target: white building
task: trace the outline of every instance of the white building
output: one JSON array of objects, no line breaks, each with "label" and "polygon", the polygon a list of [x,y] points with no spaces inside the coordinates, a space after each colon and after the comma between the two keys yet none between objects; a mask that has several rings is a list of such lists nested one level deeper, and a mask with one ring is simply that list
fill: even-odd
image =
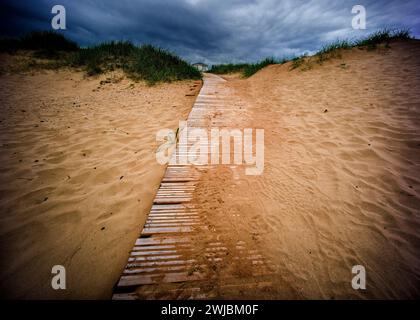
[{"label": "white building", "polygon": [[202,72],[204,72],[208,70],[208,65],[200,62],[197,63],[192,64],[192,66],[194,66],[198,70]]}]

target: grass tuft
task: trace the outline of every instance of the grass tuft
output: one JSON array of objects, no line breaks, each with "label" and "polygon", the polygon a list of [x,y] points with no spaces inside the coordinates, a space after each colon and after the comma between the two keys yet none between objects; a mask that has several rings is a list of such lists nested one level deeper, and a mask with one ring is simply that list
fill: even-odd
[{"label": "grass tuft", "polygon": [[[409,29],[397,29],[393,30],[389,29],[383,29],[371,34],[364,38],[355,41],[343,40],[338,40],[323,47],[315,55],[316,61],[319,65],[332,58],[341,58],[341,51],[344,50],[356,47],[363,49],[372,50],[376,49],[378,45],[384,44],[388,48],[390,40],[412,39]],[[290,69],[292,70],[301,67],[305,61],[304,56],[294,59]],[[312,69],[309,61],[304,69],[307,70]]]},{"label": "grass tuft", "polygon": [[337,41],[329,44],[325,46],[314,55],[318,58],[318,63],[322,64],[325,61],[331,58],[341,57],[339,51],[342,49],[348,49],[352,47],[352,43],[346,40],[339,40]]},{"label": "grass tuft", "polygon": [[281,62],[277,61],[275,58],[269,57],[271,58],[266,58],[263,60],[259,62],[254,64],[250,64],[244,69],[243,73],[244,77],[249,77],[251,76],[260,70],[269,65],[277,64]]},{"label": "grass tuft", "polygon": [[399,39],[411,39],[410,30],[408,29],[397,29],[393,30],[385,29],[376,32],[362,39],[356,41],[342,40],[338,40],[322,47],[315,55],[315,60],[311,57],[307,57],[306,55],[298,56],[292,59],[277,60],[273,58],[267,58],[255,64],[246,63],[238,64],[230,64],[216,65],[211,68],[210,72],[222,74],[236,72],[242,72],[245,78],[254,74],[261,69],[270,64],[280,64],[291,61],[290,70],[298,69],[309,70],[313,68],[313,62],[320,64],[332,58],[341,58],[341,51],[355,47],[371,49],[375,49],[378,44],[385,44],[386,47],[389,47],[389,41]]},{"label": "grass tuft", "polygon": [[[188,79],[201,79],[201,73],[192,66],[177,56],[165,50],[148,45],[136,46],[129,42],[124,41],[103,43],[89,48],[81,48],[74,42],[55,32],[47,31],[40,31],[30,33],[18,39],[0,39],[0,52],[14,52],[18,50],[32,50],[34,58],[44,58],[54,60],[36,67],[55,68],[67,66],[84,68],[88,75],[95,75],[121,68],[130,77],[137,80],[144,80],[151,84],[163,81],[168,81]],[[290,70],[301,68],[305,70],[311,69],[314,61],[320,64],[332,58],[341,58],[341,51],[355,47],[371,50],[384,43],[387,48],[391,40],[402,39],[411,39],[410,29],[383,29],[359,40],[354,41],[342,40],[334,42],[324,46],[315,55],[316,61],[310,57],[302,56],[292,59]],[[268,65],[284,63],[291,60],[283,59],[267,58],[255,63],[225,64],[215,65],[208,71],[213,73],[222,74],[241,72],[244,77],[249,77]]]},{"label": "grass tuft", "polygon": [[291,60],[292,62],[290,67],[290,71],[291,70],[298,68],[303,64],[305,56],[300,56],[302,57],[296,57]]},{"label": "grass tuft", "polygon": [[83,48],[78,51],[68,59],[69,64],[74,67],[84,67],[89,76],[100,74],[107,71],[112,71],[119,68],[123,68],[129,61],[137,47],[128,42],[108,42],[89,48]]},{"label": "grass tuft", "polygon": [[34,56],[38,58],[56,59],[64,53],[77,51],[79,48],[76,43],[66,38],[61,34],[51,31],[34,31],[16,39],[14,38],[5,38],[0,40],[0,52],[6,52],[13,53],[19,50],[29,50],[34,51]]},{"label": "grass tuft", "polygon": [[28,50],[58,51],[75,51],[79,49],[79,46],[74,42],[64,37],[63,35],[53,31],[35,31],[23,36],[19,40],[19,49]]},{"label": "grass tuft", "polygon": [[133,58],[124,68],[133,78],[145,80],[152,84],[157,82],[190,79],[201,79],[201,73],[195,68],[177,56],[165,50],[148,45],[143,45],[135,50]]},{"label": "grass tuft", "polygon": [[213,65],[209,72],[220,74],[225,74],[237,72],[241,72],[244,77],[249,77],[251,76],[263,68],[269,65],[276,64],[281,64],[287,61],[286,59],[278,60],[272,57],[263,59],[259,62],[251,64],[252,63],[231,64],[227,64]]},{"label": "grass tuft", "polygon": [[165,50],[148,45],[136,46],[130,42],[124,41],[115,41],[103,43],[89,48],[79,48],[77,44],[67,39],[60,34],[54,32],[46,31],[44,32],[33,32],[18,39],[4,39],[0,41],[0,48],[2,52],[14,52],[18,50],[26,50],[33,51],[33,57],[38,58],[51,59],[47,63],[34,61],[27,67],[38,68],[45,68],[50,69],[64,67],[74,67],[83,68],[89,76],[91,76],[118,69],[122,70],[131,78],[137,80],[144,80],[150,84],[154,84],[158,82],[169,82],[174,80],[195,79],[201,79],[201,73],[195,68],[177,56]]},{"label": "grass tuft", "polygon": [[121,69],[132,78],[136,80],[145,80],[150,84],[154,84],[161,81],[168,82],[176,80],[193,79],[201,79],[201,73],[195,68],[180,58],[165,50],[148,45],[138,47],[129,42],[109,42],[92,47],[79,50],[72,58],[71,65],[81,67],[85,67],[88,74],[93,75],[117,69]]},{"label": "grass tuft", "polygon": [[367,47],[367,49],[374,49],[380,44],[388,44],[392,40],[411,39],[411,34],[409,29],[397,29],[393,30],[389,29],[383,29],[371,34],[363,39],[358,40],[353,43],[353,46],[358,47]]},{"label": "grass tuft", "polygon": [[223,64],[213,65],[209,71],[209,72],[217,74],[227,74],[231,73],[240,72],[242,73],[247,66],[249,66],[249,64],[245,63],[242,63],[238,64]]}]

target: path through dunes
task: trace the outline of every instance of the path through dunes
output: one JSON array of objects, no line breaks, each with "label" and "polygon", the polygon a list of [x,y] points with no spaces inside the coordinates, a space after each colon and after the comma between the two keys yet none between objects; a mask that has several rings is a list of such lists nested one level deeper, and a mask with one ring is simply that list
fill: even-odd
[{"label": "path through dunes", "polygon": [[[207,190],[208,177],[219,175],[226,169],[234,175],[237,183],[244,172],[243,166],[219,165],[176,165],[169,164],[154,201],[153,206],[140,236],[137,240],[129,258],[128,263],[114,292],[113,299],[150,298],[174,299],[201,298],[260,298],[272,296],[273,290],[269,277],[272,271],[268,262],[249,238],[238,236],[231,224],[215,224],[212,212],[204,209],[207,200],[201,200],[203,189],[206,197],[214,197],[219,190]],[[212,128],[244,128],[249,126],[249,121],[242,101],[236,97],[225,85],[225,80],[215,75],[205,74],[204,84],[187,121],[188,127]],[[225,180],[227,184],[233,181]],[[243,108],[244,112],[237,112]]]},{"label": "path through dunes", "polygon": [[[245,176],[243,166],[169,166],[147,223],[133,251],[113,298],[225,298],[350,299],[383,298],[411,298],[420,296],[420,159],[419,155],[420,139],[420,47],[418,41],[390,43],[390,48],[373,51],[355,49],[343,51],[341,58],[332,59],[307,71],[290,70],[290,64],[269,66],[248,79],[240,79],[234,76],[219,77],[208,75],[188,121],[192,125],[208,128],[209,126],[264,129],[265,160],[263,175]],[[356,264],[366,267],[367,290],[354,290],[351,285],[352,269]]]}]

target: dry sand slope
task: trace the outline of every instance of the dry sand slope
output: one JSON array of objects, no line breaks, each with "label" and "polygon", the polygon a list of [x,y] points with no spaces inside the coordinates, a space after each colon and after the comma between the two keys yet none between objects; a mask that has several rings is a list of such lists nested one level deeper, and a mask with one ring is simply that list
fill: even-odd
[{"label": "dry sand slope", "polygon": [[[239,240],[252,241],[274,263],[276,274],[273,278],[278,292],[273,292],[271,298],[420,298],[420,42],[391,43],[391,48],[371,51],[354,49],[343,53],[342,58],[328,61],[307,71],[295,70],[289,71],[290,64],[268,67],[247,80],[227,78],[229,88],[239,97],[247,102],[248,108],[242,111],[249,116],[249,127],[265,129],[265,169],[263,175],[234,177],[228,168],[220,166],[217,173],[212,172],[202,184],[197,197],[212,219],[209,223],[231,230],[226,236],[232,238],[232,243]],[[358,264],[365,266],[367,271],[367,291],[357,291],[351,288],[351,267]]]},{"label": "dry sand slope", "polygon": [[[84,79],[82,74],[66,71],[19,75],[1,75],[0,110],[0,194],[1,296],[11,298],[109,298],[128,256],[129,251],[143,224],[165,169],[156,162],[154,153],[158,145],[155,141],[155,133],[162,128],[177,128],[179,120],[186,119],[202,82],[187,81],[150,87],[121,78],[119,73],[109,74],[98,79]],[[67,291],[52,291],[50,284],[52,265],[63,264],[67,270]]]}]

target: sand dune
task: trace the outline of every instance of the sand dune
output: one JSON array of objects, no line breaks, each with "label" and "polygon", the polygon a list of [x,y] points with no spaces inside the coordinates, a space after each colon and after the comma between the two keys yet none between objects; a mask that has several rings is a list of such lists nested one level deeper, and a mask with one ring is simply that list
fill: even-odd
[{"label": "sand dune", "polygon": [[[179,120],[186,119],[202,82],[186,81],[149,87],[144,84],[130,82],[117,72],[96,78],[85,79],[82,73],[61,71],[30,74],[1,75],[0,81],[2,86],[1,95],[0,137],[1,145],[0,193],[1,293],[4,298],[109,298],[135,240],[143,224],[165,169],[156,162],[154,153],[158,145],[155,141],[155,133],[162,128],[177,128]],[[65,265],[67,272],[67,290],[55,291],[50,287],[52,265]]]},{"label": "sand dune", "polygon": [[[289,71],[290,64],[270,66],[247,80],[226,77],[229,87],[237,98],[245,101],[249,127],[265,129],[265,170],[262,176],[234,176],[228,167],[219,167],[217,172],[212,171],[202,184],[197,196],[210,217],[209,224],[235,231],[227,235],[234,243],[240,240],[252,242],[274,263],[276,274],[273,278],[278,292],[271,293],[271,298],[316,298],[327,299],[350,298],[411,298],[420,296],[420,61],[420,45],[418,41],[391,43],[391,48],[371,51],[355,49],[342,53],[341,59],[333,59],[306,71],[297,70]],[[367,273],[367,291],[357,291],[351,288],[351,267],[358,264],[365,266]]]},{"label": "sand dune", "polygon": [[[248,176],[223,165],[213,167],[200,178],[194,197],[206,217],[209,230],[221,230],[228,249],[243,240],[273,264],[273,291],[264,292],[264,298],[308,299],[371,298],[411,298],[420,296],[420,46],[418,41],[392,42],[391,47],[371,51],[355,49],[342,52],[341,58],[332,59],[305,71],[298,69],[290,71],[290,64],[269,66],[247,80],[229,76],[223,88],[238,108],[238,114],[213,114],[212,123],[224,116],[232,116],[232,128],[263,128],[265,132],[265,163],[263,176]],[[199,87],[198,82],[184,82],[149,87],[122,79],[118,73],[99,79],[83,79],[81,74],[60,71],[32,75],[3,75],[0,79],[2,83],[0,129],[1,148],[0,195],[1,225],[1,290],[3,296],[23,298],[108,298],[127,260],[128,253],[144,222],[164,170],[154,159],[156,131],[163,127],[175,128],[179,119],[186,118]],[[57,292],[50,289],[51,267],[54,263],[68,266],[68,290]],[[357,291],[351,288],[352,265],[365,265],[367,272],[367,291]],[[229,263],[213,271],[244,275],[248,272],[239,262],[227,259]],[[234,292],[232,298],[244,298],[244,292]],[[258,298],[248,291],[246,297]]]}]

